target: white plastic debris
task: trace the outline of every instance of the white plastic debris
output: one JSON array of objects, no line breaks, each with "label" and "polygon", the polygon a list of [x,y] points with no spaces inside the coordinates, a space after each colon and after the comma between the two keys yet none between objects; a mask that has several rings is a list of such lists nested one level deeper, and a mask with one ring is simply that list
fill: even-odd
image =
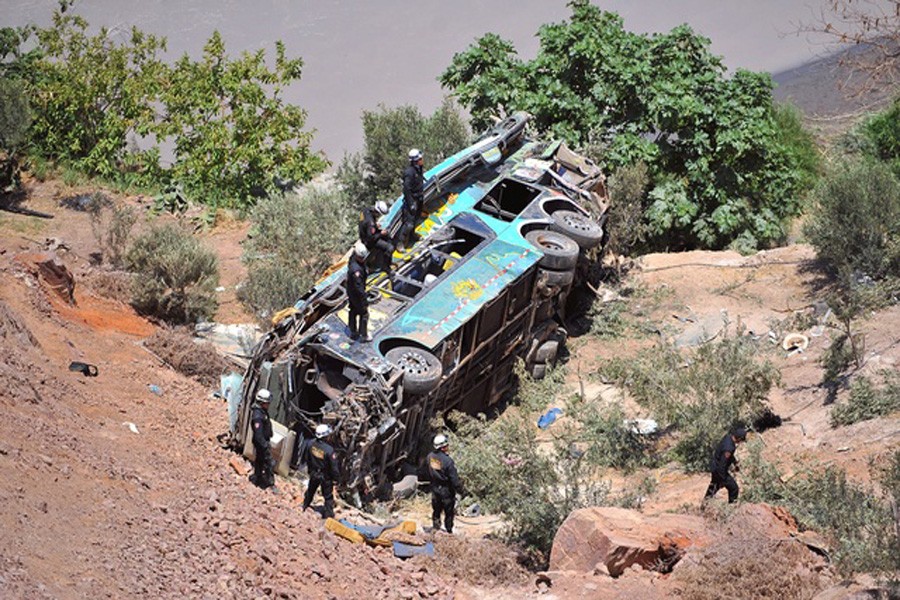
[{"label": "white plastic debris", "polygon": [[132,433],[138,434],[140,433],[138,428],[137,425],[131,422],[123,422],[123,425],[127,426]]}]

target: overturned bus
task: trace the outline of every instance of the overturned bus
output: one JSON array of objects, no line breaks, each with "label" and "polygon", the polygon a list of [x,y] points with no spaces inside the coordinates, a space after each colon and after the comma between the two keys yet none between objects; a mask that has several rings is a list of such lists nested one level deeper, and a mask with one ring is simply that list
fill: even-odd
[{"label": "overturned bus", "polygon": [[[468,147],[426,172],[424,209],[416,228],[419,240],[409,250],[394,254],[391,273],[373,272],[367,280],[370,342],[353,341],[349,338],[345,258],[329,270],[308,293],[280,318],[258,344],[245,375],[232,435],[235,446],[249,456],[253,451],[249,429],[250,408],[258,388],[267,388],[273,393],[269,411],[274,423],[273,447],[279,473],[287,474],[301,441],[322,421],[331,425],[341,465],[340,489],[352,496],[364,498],[386,494],[406,463],[415,465],[430,436],[430,419],[455,409],[472,414],[489,411],[514,384],[514,363],[521,358],[534,376],[541,377],[567,336],[562,324],[566,298],[577,278],[579,261],[584,251],[601,245],[606,208],[604,178],[598,166],[568,150],[564,144],[530,141],[525,134],[527,115],[518,113],[501,122]],[[399,229],[402,200],[398,198],[380,224],[390,232]]]}]

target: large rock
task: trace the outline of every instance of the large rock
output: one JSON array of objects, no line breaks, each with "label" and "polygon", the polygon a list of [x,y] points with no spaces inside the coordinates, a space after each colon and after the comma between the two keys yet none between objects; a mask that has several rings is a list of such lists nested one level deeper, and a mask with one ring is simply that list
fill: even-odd
[{"label": "large rock", "polygon": [[555,535],[550,558],[550,569],[589,572],[596,570],[607,572],[616,578],[632,565],[650,568],[662,563],[674,563],[688,547],[702,547],[709,543],[706,522],[699,516],[668,514],[648,516],[633,510],[610,507],[591,507],[572,512]]}]

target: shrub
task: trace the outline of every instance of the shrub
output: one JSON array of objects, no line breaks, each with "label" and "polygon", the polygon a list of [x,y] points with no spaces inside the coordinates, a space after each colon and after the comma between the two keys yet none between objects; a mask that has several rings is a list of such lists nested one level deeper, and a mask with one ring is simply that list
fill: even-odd
[{"label": "shrub", "polygon": [[202,318],[210,318],[214,314],[217,304],[215,292],[219,276],[216,256],[189,233],[177,226],[169,224],[154,227],[136,239],[125,256],[126,267],[135,274],[132,290],[132,303],[140,312],[177,324],[194,322]]},{"label": "shrub", "polygon": [[684,353],[667,346],[659,346],[644,352],[634,359],[615,359],[604,370],[626,387],[636,401],[651,412],[663,428],[674,427],[677,431],[676,442],[672,450],[674,457],[690,470],[702,471],[707,469],[712,450],[724,434],[734,426],[751,422],[765,411],[768,391],[781,380],[778,370],[767,360],[759,360],[755,346],[746,337],[724,337],[716,343],[709,343]]},{"label": "shrub", "polygon": [[598,482],[596,471],[584,457],[563,441],[555,443],[546,451],[542,450],[536,439],[537,429],[529,417],[522,413],[507,415],[490,423],[454,412],[449,419],[457,425],[457,432],[450,437],[453,451],[467,493],[478,498],[489,511],[503,513],[509,526],[507,533],[509,537],[545,554],[549,553],[556,530],[570,512],[581,507],[602,504],[607,495],[607,486]]},{"label": "shrub", "polygon": [[867,153],[875,158],[885,162],[890,166],[896,176],[900,179],[900,98],[898,98],[884,111],[871,118],[861,126],[863,135],[869,143],[866,147]]},{"label": "shrub", "polygon": [[804,232],[816,249],[817,253],[835,272],[862,273],[876,280],[889,276],[900,277],[900,183],[885,165],[874,162],[853,162],[841,166],[824,178],[814,192],[815,203]]},{"label": "shrub", "polygon": [[513,403],[521,407],[523,411],[530,413],[543,410],[548,404],[560,400],[559,395],[563,392],[566,373],[565,368],[560,366],[548,370],[544,378],[536,379],[529,374],[525,367],[524,361],[518,360],[515,366],[515,373],[517,380],[516,387],[512,392]]},{"label": "shrub", "polygon": [[628,472],[650,463],[647,454],[649,446],[648,438],[637,433],[627,424],[625,411],[619,405],[600,405],[597,401],[589,402],[576,397],[568,402],[565,413],[578,423],[577,431],[574,436],[585,450],[587,459],[593,464],[602,467],[612,467]]},{"label": "shrub", "polygon": [[98,193],[94,195],[90,205],[91,228],[103,260],[116,269],[124,267],[125,254],[129,243],[132,230],[138,219],[138,213],[131,207],[126,205],[118,206],[112,206],[99,200],[98,197],[103,195]]},{"label": "shrub", "polygon": [[856,378],[850,388],[849,398],[846,403],[835,406],[830,413],[832,427],[844,426],[890,414],[900,409],[900,373],[886,370],[880,373],[883,381],[881,386],[876,387],[868,377],[862,376]]},{"label": "shrub", "polygon": [[895,526],[891,505],[899,501],[896,479],[891,479],[900,458],[900,452],[895,452],[882,474],[883,493],[880,497],[872,490],[848,481],[846,471],[833,467],[822,470],[808,469],[786,480],[775,465],[760,458],[760,443],[751,442],[741,464],[744,484],[743,495],[747,500],[780,504],[789,510],[803,527],[817,530],[829,537],[835,545],[832,558],[842,572],[877,572],[895,574],[900,568],[900,538]]},{"label": "shrub", "polygon": [[309,186],[296,194],[274,195],[259,202],[251,214],[251,234],[245,245],[243,260],[247,264],[249,276],[240,291],[240,297],[258,316],[267,317],[276,311],[296,303],[300,296],[311,288],[315,280],[354,239],[356,221],[344,194],[339,189]]},{"label": "shrub", "polygon": [[362,117],[365,147],[361,155],[357,154],[346,156],[336,174],[348,195],[352,206],[357,209],[372,203],[377,199],[393,200],[401,194],[401,175],[408,162],[408,151],[412,148],[418,148],[423,151],[426,168],[430,168],[464,147],[469,139],[468,129],[455,104],[447,100],[429,117],[422,116],[417,107],[408,105],[392,108],[382,106],[376,111],[364,111]]}]

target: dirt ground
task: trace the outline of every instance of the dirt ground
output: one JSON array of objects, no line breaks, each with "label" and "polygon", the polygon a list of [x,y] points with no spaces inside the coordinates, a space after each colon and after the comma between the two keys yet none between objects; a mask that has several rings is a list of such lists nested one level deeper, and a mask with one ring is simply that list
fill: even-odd
[{"label": "dirt ground", "polygon": [[[511,554],[480,539],[497,526],[491,515],[461,521],[458,537],[436,536],[437,554],[468,558],[455,568],[419,560],[403,562],[384,549],[351,545],[324,531],[318,513],[300,511],[300,485],[282,480],[279,494],[260,491],[247,482],[245,461],[222,447],[216,437],[227,429],[227,407],[209,389],[167,368],[140,344],[158,329],[121,302],[94,294],[86,283],[96,271],[89,256],[97,250],[87,214],[58,206],[60,199],[79,192],[56,182],[28,182],[27,208],[56,215],[51,220],[0,211],[0,404],[6,417],[0,424],[0,531],[0,596],[14,598],[152,597],[417,598],[520,598],[540,595],[534,575],[516,568]],[[732,329],[781,342],[790,318],[815,311],[822,297],[820,277],[809,246],[796,245],[747,257],[725,251],[646,256],[635,275],[645,322],[655,331],[636,341],[573,339],[569,370],[572,386],[602,400],[622,395],[595,377],[600,361],[663,337],[681,344],[717,337],[726,316]],[[868,461],[900,445],[900,415],[831,430],[817,359],[830,341],[829,329],[804,328],[810,343],[804,352],[790,355],[774,346],[772,356],[784,374],[781,386],[772,393],[771,404],[789,423],[762,434],[768,456],[783,465],[819,462],[844,466],[856,480],[868,480]],[[233,294],[244,275],[239,252],[248,227],[241,222],[228,222],[201,236],[219,253],[223,273],[218,320],[231,323],[251,320]],[[900,308],[895,307],[866,318],[866,372],[895,367],[900,357]],[[707,477],[687,475],[673,468],[656,470],[657,492],[646,501],[644,512],[671,511],[700,500]],[[35,255],[51,245],[76,278],[74,306],[47,288],[34,264]],[[574,576],[540,597],[599,597],[598,581]],[[610,597],[640,597],[641,582],[625,578],[608,582]],[[472,575],[477,563],[499,556],[495,579]],[[67,369],[72,360],[97,365],[99,376],[90,378]],[[117,199],[146,211],[146,198]],[[339,517],[364,518],[348,509],[339,508]],[[427,507],[412,515],[425,524]]]}]

